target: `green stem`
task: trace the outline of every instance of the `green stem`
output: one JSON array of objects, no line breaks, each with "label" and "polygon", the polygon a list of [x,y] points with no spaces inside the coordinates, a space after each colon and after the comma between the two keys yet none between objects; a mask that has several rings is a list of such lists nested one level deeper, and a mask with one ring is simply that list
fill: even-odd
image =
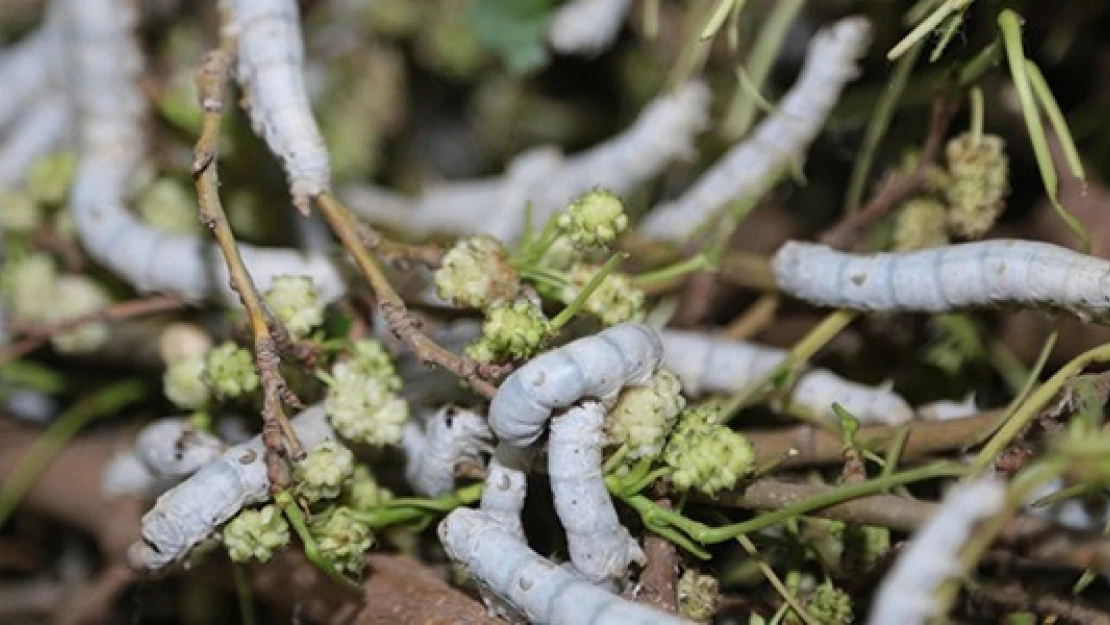
[{"label": "green stem", "polygon": [[362,587],[342,573],[332,560],[319,551],[318,546],[307,525],[303,513],[288,491],[279,491],[275,497],[275,502],[283,512],[302,542],[307,559],[344,589],[356,594],[362,594]]},{"label": "green stem", "polygon": [[30,487],[58,452],[81,430],[90,422],[100,417],[112,415],[143,398],[145,394],[144,386],[137,380],[125,380],[102,389],[78,401],[58,417],[31,445],[18,465],[4,484],[0,485],[0,528],[4,525]]},{"label": "green stem", "polygon": [[618,266],[622,260],[628,258],[629,254],[622,252],[613,255],[591,278],[570,304],[569,304],[552,319],[551,324],[552,333],[561,328],[575,316],[593,293]]},{"label": "green stem", "polygon": [[483,484],[477,483],[461,488],[454,492],[433,499],[415,498],[401,498],[389,501],[371,510],[355,511],[353,515],[373,530],[427,518],[430,513],[446,513],[458,507],[480,501]]},{"label": "green stem", "polygon": [[664,283],[688,274],[710,269],[712,265],[709,259],[705,254],[700,253],[692,257],[680,261],[663,268],[636,276],[632,278],[633,284],[640,288],[646,288],[659,283]]},{"label": "green stem", "polygon": [[984,98],[982,88],[978,86],[974,86],[969,93],[970,115],[969,131],[971,132],[973,144],[976,148],[980,145],[983,132],[984,122]]},{"label": "green stem", "polygon": [[753,403],[766,392],[766,388],[770,383],[784,375],[802,366],[811,359],[813,355],[823,347],[854,320],[858,313],[851,310],[837,310],[830,314],[794,346],[783,361],[760,379],[730,396],[722,406],[721,413],[724,423],[732,419],[739,411]]},{"label": "green stem", "polygon": [[255,616],[252,595],[252,591],[248,576],[248,570],[246,566],[240,564],[232,563],[233,580],[236,591],[240,616],[240,621],[242,625],[255,625]]}]

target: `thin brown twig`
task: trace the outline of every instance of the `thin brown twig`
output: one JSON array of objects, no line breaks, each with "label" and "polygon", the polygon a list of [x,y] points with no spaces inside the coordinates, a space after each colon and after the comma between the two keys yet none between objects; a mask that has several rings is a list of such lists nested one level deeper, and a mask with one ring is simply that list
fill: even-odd
[{"label": "thin brown twig", "polygon": [[478,393],[487,398],[492,398],[496,393],[496,388],[482,376],[484,368],[474,360],[452,352],[439,345],[422,332],[418,321],[410,315],[405,303],[386,278],[380,266],[363,241],[367,226],[361,228],[349,210],[332,195],[326,192],[316,197],[316,203],[324,217],[343,245],[353,257],[360,271],[367,280],[376,298],[377,308],[393,332],[409,346],[423,362],[438,365],[452,372],[470,384]]},{"label": "thin brown twig", "polygon": [[851,250],[857,245],[867,228],[887,214],[903,199],[922,188],[926,184],[928,170],[936,157],[955,111],[955,106],[949,100],[941,98],[934,101],[931,111],[929,124],[923,148],[917,164],[909,174],[888,176],[868,203],[857,211],[845,214],[840,221],[822,235],[821,242],[836,249]]},{"label": "thin brown twig", "polygon": [[73,241],[58,235],[54,229],[45,228],[39,230],[32,235],[31,242],[35,247],[61,256],[67,271],[71,273],[81,273],[85,267],[86,259],[79,246]]},{"label": "thin brown twig", "polygon": [[204,113],[203,127],[194,150],[193,175],[196,186],[201,220],[213,234],[223,254],[233,288],[238,294],[247,313],[253,337],[255,357],[263,389],[262,438],[267,450],[268,477],[274,492],[284,489],[288,481],[282,457],[287,443],[289,454],[298,458],[303,452],[281,404],[291,395],[279,369],[280,357],[271,329],[271,318],[243,260],[219,197],[217,163],[221,123],[227,85],[237,43],[232,35],[224,34],[219,47],[208,54],[197,74],[198,98]]},{"label": "thin brown twig", "polygon": [[[676,580],[678,566],[680,562],[676,547],[668,540],[652,532],[647,532],[644,538],[644,551],[646,558],[646,563],[640,577],[638,599],[666,612],[677,612]],[[656,504],[665,508],[671,507],[670,499],[664,496],[656,498]]]},{"label": "thin brown twig", "polygon": [[43,345],[53,336],[79,328],[90,323],[120,320],[175,310],[182,308],[185,304],[181,298],[174,296],[159,295],[151,297],[112,304],[99,310],[46,324],[29,326],[13,323],[11,329],[14,334],[26,334],[25,338],[15,342],[0,350],[0,364],[22,357]]},{"label": "thin brown twig", "polygon": [[387,238],[379,232],[363,222],[358,221],[356,227],[358,237],[366,248],[377,253],[389,264],[399,269],[408,269],[413,263],[436,269],[441,265],[445,251],[440,246],[433,244],[410,244],[394,241]]}]

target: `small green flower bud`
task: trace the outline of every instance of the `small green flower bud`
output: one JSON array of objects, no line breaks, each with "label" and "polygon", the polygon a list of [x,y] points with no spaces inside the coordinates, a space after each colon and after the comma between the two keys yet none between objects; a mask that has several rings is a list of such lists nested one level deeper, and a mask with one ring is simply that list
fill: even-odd
[{"label": "small green flower bud", "polygon": [[379,341],[372,339],[363,339],[354,343],[350,360],[345,361],[345,366],[358,373],[375,378],[382,382],[388,390],[395,391],[401,389],[401,380],[397,373],[390,355]]},{"label": "small green flower bud", "polygon": [[270,289],[263,296],[273,312],[286,328],[293,339],[298,340],[305,337],[314,329],[322,325],[324,318],[324,306],[319,297],[311,277],[307,276],[298,276],[280,275],[273,278]]},{"label": "small green flower bud", "polygon": [[175,360],[169,364],[163,376],[163,390],[166,397],[177,407],[186,410],[194,410],[204,406],[210,401],[210,391],[203,378],[205,370],[205,356],[188,356]]},{"label": "small green flower bud", "polygon": [[527,299],[519,299],[509,305],[494,305],[489,310],[487,319],[483,326],[483,341],[496,356],[507,356],[513,358],[527,358],[537,353],[550,334],[550,324],[540,308]]},{"label": "small green flower bud", "polygon": [[946,218],[946,207],[941,203],[930,198],[920,197],[907,201],[897,215],[893,235],[893,250],[900,252],[924,249],[948,244]]},{"label": "small green flower bud", "polygon": [[1008,161],[1004,149],[1004,141],[996,135],[983,135],[976,146],[972,133],[965,133],[949,141],[946,152],[951,181],[945,192],[949,204],[948,227],[958,236],[972,239],[981,237],[989,230],[1005,208],[1005,197],[1008,192]]},{"label": "small green flower bud", "polygon": [[27,193],[14,191],[2,191],[0,195],[0,232],[6,235],[26,235],[30,234],[39,228],[43,220],[42,212],[36,204]]},{"label": "small green flower bud", "polygon": [[567,271],[582,260],[583,252],[578,249],[567,235],[558,235],[545,252],[541,259],[540,264],[544,267],[557,271]]},{"label": "small green flower bud", "polygon": [[470,78],[484,67],[489,59],[486,49],[476,37],[467,14],[467,0],[442,0],[437,8],[425,17],[425,21],[415,44],[415,51],[417,59],[424,67],[446,78],[461,79]]},{"label": "small green flower bud", "polygon": [[255,560],[265,563],[269,561],[276,552],[290,543],[290,532],[288,524],[276,506],[267,505],[258,509],[244,509],[228,522],[222,532],[222,541],[228,552],[230,558],[233,562],[244,563]]},{"label": "small green flower bud", "polygon": [[234,398],[254,391],[260,386],[260,379],[256,369],[254,359],[250,351],[232,342],[228,341],[208,351],[205,361],[204,381],[218,398]]},{"label": "small green flower bud", "polygon": [[616,195],[604,190],[594,190],[582,196],[570,204],[566,212],[558,217],[558,225],[574,244],[584,247],[606,247],[627,227],[628,221],[622,202]]},{"label": "small green flower bud", "polygon": [[408,403],[388,390],[387,386],[379,378],[366,375],[341,363],[333,368],[329,389],[325,402],[325,409],[332,425],[340,435],[353,442],[374,445],[387,445],[399,443],[409,414]]},{"label": "small green flower bud", "polygon": [[464,352],[466,356],[480,363],[492,363],[497,359],[497,355],[493,349],[490,342],[486,338],[482,338],[477,341],[465,347]]},{"label": "small green flower bud", "polygon": [[735,487],[739,480],[751,474],[755,468],[755,452],[749,441],[739,433],[717,422],[716,411],[705,407],[685,411],[664,451],[663,461],[673,469],[670,480],[677,490],[686,491],[695,488],[708,495]]},{"label": "small green flower bud", "polygon": [[852,524],[848,524],[845,529],[844,536],[844,548],[842,558],[842,569],[851,574],[861,574],[870,571],[876,564],[881,556],[887,552],[891,545],[889,529],[880,527]]},{"label": "small green flower bud", "polygon": [[360,511],[372,509],[380,506],[393,498],[393,494],[375,479],[367,466],[359,464],[355,468],[353,474],[346,486],[344,500],[353,510]]},{"label": "small green flower bud", "polygon": [[682,616],[698,622],[709,622],[717,612],[719,601],[719,582],[713,575],[701,575],[696,569],[687,569],[678,581],[676,589],[679,611]]},{"label": "small green flower bud", "polygon": [[440,297],[458,306],[483,309],[491,305],[513,300],[519,289],[517,273],[508,263],[505,248],[494,238],[487,235],[479,235],[460,241],[444,255],[442,266],[434,273],[434,281]]},{"label": "small green flower bud", "polygon": [[26,190],[34,202],[53,206],[60,206],[67,197],[76,168],[76,154],[70,150],[64,150],[49,154],[36,160],[29,169],[26,180]]},{"label": "small green flower bud", "polygon": [[0,268],[0,294],[6,310],[17,320],[28,322],[44,321],[50,308],[54,303],[53,298],[58,279],[57,268],[54,261],[49,255],[37,252],[8,258]]},{"label": "small green flower bud", "polygon": [[361,573],[365,563],[365,555],[375,541],[373,535],[367,526],[356,518],[351,510],[344,506],[339,506],[327,514],[322,515],[311,523],[310,532],[316,540],[320,553],[335,562],[338,568],[356,574]]},{"label": "small green flower bud", "polygon": [[[644,315],[645,296],[643,292],[634,286],[630,278],[626,275],[618,273],[609,273],[586,301],[583,307],[585,311],[601,320],[603,324],[608,326],[627,321],[641,320]],[[570,280],[571,284],[564,288],[561,297],[562,301],[569,304],[585,286],[601,267],[596,265],[579,264],[571,271]]]},{"label": "small green flower bud", "polygon": [[202,230],[195,195],[177,180],[170,178],[161,178],[149,185],[140,196],[137,203],[138,212],[144,221],[158,229],[169,233],[180,234],[199,234]]},{"label": "small green flower bud", "polygon": [[337,441],[330,440],[320,443],[301,460],[295,463],[292,476],[297,485],[297,493],[312,502],[338,497],[344,484],[352,475],[355,463],[354,454]]},{"label": "small green flower bud", "polygon": [[[45,317],[45,321],[58,321],[98,311],[109,305],[111,300],[106,290],[98,283],[84,276],[76,275],[66,275],[58,278],[55,284],[54,293]],[[86,353],[96,350],[105,344],[109,337],[109,326],[102,322],[86,323],[77,329],[51,336],[51,343],[58,352],[67,354]]]},{"label": "small green flower bud", "polygon": [[828,582],[824,582],[814,588],[806,603],[806,610],[815,621],[825,625],[846,625],[854,620],[853,608],[851,598],[847,593]]},{"label": "small green flower bud", "polygon": [[681,395],[681,383],[670,370],[660,368],[645,386],[629,386],[622,391],[617,402],[609,414],[607,424],[610,439],[615,443],[628,445],[628,459],[656,458],[662,451],[669,435],[686,404],[685,398]]}]

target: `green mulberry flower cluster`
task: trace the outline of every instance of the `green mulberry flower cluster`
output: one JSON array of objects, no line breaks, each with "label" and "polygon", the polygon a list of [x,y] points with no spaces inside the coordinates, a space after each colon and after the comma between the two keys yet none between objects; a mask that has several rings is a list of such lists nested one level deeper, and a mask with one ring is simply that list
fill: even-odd
[{"label": "green mulberry flower cluster", "polygon": [[266,302],[294,340],[303,339],[324,322],[324,308],[311,277],[281,275],[274,277],[270,288],[264,295]]},{"label": "green mulberry flower cluster", "polygon": [[607,424],[609,437],[614,443],[627,445],[629,459],[657,457],[663,450],[669,435],[686,404],[685,398],[681,395],[681,383],[672,371],[660,368],[646,385],[626,387],[621,393],[616,404],[609,413]]},{"label": "green mulberry flower cluster", "polygon": [[251,352],[231,341],[227,341],[209,351],[205,359],[204,381],[216,396],[222,399],[238,397],[255,391],[260,386],[260,381]]},{"label": "green mulberry flower cluster", "polygon": [[695,569],[687,568],[677,584],[676,593],[679,610],[682,616],[698,622],[709,622],[717,612],[719,601],[719,582],[713,575],[704,575]]},{"label": "green mulberry flower cluster", "polygon": [[52,303],[53,295],[58,279],[57,268],[54,261],[49,255],[42,253],[30,253],[7,258],[0,271],[0,290],[5,310],[9,312],[14,319],[30,322],[44,320]]},{"label": "green mulberry flower cluster", "polygon": [[195,235],[200,233],[202,228],[194,194],[178,181],[171,178],[161,178],[150,185],[139,197],[137,203],[138,212],[145,222],[160,230],[170,233]]},{"label": "green mulberry flower cluster", "polygon": [[483,337],[475,344],[467,347],[467,354],[481,362],[489,362],[511,358],[527,358],[538,352],[550,335],[551,325],[539,307],[526,299],[519,299],[511,304],[491,306],[483,327]]},{"label": "green mulberry flower cluster", "polygon": [[[618,273],[611,273],[604,278],[599,286],[584,303],[583,309],[609,326],[628,321],[641,320],[645,313],[645,294],[634,286],[630,278],[626,275]],[[573,268],[570,274],[570,284],[562,291],[561,298],[563,302],[569,304],[601,268],[597,265],[579,264]]]},{"label": "green mulberry flower cluster", "polygon": [[354,454],[337,441],[329,440],[321,443],[313,449],[301,460],[294,465],[293,477],[297,485],[297,493],[310,502],[315,502],[338,497],[344,485],[352,476],[355,464]]},{"label": "green mulberry flower cluster", "polygon": [[254,560],[265,563],[269,561],[276,552],[290,543],[290,532],[288,524],[275,505],[267,505],[258,509],[243,509],[226,524],[220,536],[232,562],[244,563]]},{"label": "green mulberry flower cluster", "polygon": [[893,232],[893,250],[901,252],[925,249],[944,245],[948,243],[946,220],[946,208],[943,203],[928,197],[920,197],[908,200],[898,213]]},{"label": "green mulberry flower cluster", "polygon": [[1005,208],[1005,197],[1008,192],[1008,160],[1005,154],[1003,138],[993,135],[982,135],[977,144],[972,133],[965,133],[949,141],[946,150],[950,179],[945,186],[945,195],[949,204],[948,225],[952,232],[964,238],[979,238],[988,231]]},{"label": "green mulberry flower cluster", "polygon": [[[82,275],[63,275],[56,280],[47,311],[43,319],[48,322],[63,320],[98,311],[109,305],[111,300],[105,288],[95,281]],[[69,354],[87,353],[95,350],[107,343],[110,330],[105,322],[83,324],[80,328],[51,336],[51,344],[57,352]]]},{"label": "green mulberry flower cluster", "polygon": [[436,270],[433,277],[439,296],[457,306],[484,309],[492,305],[514,300],[519,289],[518,274],[508,263],[506,250],[498,240],[488,235],[478,235],[460,241],[444,255],[441,267]]},{"label": "green mulberry flower cluster", "polygon": [[807,599],[805,606],[806,610],[815,621],[827,625],[846,625],[853,622],[854,618],[853,605],[850,597],[846,592],[826,581],[815,587]]},{"label": "green mulberry flower cluster", "polygon": [[375,541],[369,528],[355,517],[351,509],[341,505],[331,511],[318,517],[310,525],[310,532],[317,542],[317,546],[321,554],[335,562],[339,569],[356,574],[360,573],[365,565],[365,555]]},{"label": "green mulberry flower cluster", "polygon": [[755,468],[755,452],[749,441],[740,434],[717,422],[716,411],[710,408],[701,407],[685,411],[663,453],[663,461],[674,470],[669,479],[677,490],[684,491],[696,488],[707,495],[712,495],[719,491],[733,488],[739,480],[751,474]]},{"label": "green mulberry flower cluster", "polygon": [[354,343],[350,359],[345,362],[345,366],[360,374],[378,379],[385,385],[388,390],[395,391],[401,389],[401,380],[397,373],[390,355],[379,341],[372,339],[362,339]]},{"label": "green mulberry flower cluster", "polygon": [[177,407],[186,410],[193,410],[201,408],[207,404],[211,398],[209,389],[204,380],[205,368],[205,357],[200,355],[190,355],[178,359],[168,364],[167,368],[163,376],[163,393]]},{"label": "green mulberry flower cluster", "polygon": [[575,245],[588,248],[607,247],[629,224],[620,198],[610,192],[602,190],[594,190],[582,196],[570,204],[566,211],[558,217],[557,223],[560,228]]},{"label": "green mulberry flower cluster", "polygon": [[354,442],[375,445],[397,444],[401,439],[404,425],[409,415],[408,404],[389,389],[389,382],[368,374],[345,362],[336,364],[328,381],[329,388],[325,403],[325,409],[331,424],[342,437]]},{"label": "green mulberry flower cluster", "polygon": [[379,483],[367,467],[361,464],[356,466],[352,475],[345,488],[345,500],[352,509],[360,511],[369,510],[380,506],[393,498],[393,494]]}]

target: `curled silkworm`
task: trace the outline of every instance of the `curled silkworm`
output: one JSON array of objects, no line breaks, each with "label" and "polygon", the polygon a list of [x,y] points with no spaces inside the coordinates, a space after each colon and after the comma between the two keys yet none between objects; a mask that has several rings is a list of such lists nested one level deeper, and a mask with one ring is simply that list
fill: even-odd
[{"label": "curled silkworm", "polygon": [[48,153],[67,138],[71,116],[63,97],[58,96],[49,96],[36,103],[34,107],[21,118],[17,126],[13,128],[0,148],[0,190],[10,187],[22,178],[32,163],[38,158]]},{"label": "curled silkworm", "polygon": [[[719,393],[733,392],[756,382],[784,360],[789,353],[784,350],[692,332],[665,330],[660,333],[667,366],[680,378],[686,391],[695,394],[702,392]],[[862,423],[900,424],[913,419],[914,411],[905,400],[886,385],[871,387],[848,381],[827,370],[811,369],[799,376],[786,401],[816,416],[831,416],[831,404],[838,403]]]},{"label": "curled silkworm", "polygon": [[635,323],[621,323],[594,335],[585,337],[540,355],[512,373],[501,385],[490,406],[489,419],[490,427],[500,440],[515,446],[530,446],[540,437],[553,410],[568,407],[583,398],[599,399],[604,402],[612,402],[623,386],[644,384],[661,364],[664,352],[658,334],[648,326]]},{"label": "curled silkworm", "polygon": [[502,443],[496,447],[488,465],[480,506],[485,513],[522,541],[526,540],[521,517],[524,506],[527,492],[527,475],[531,468],[536,453],[534,447],[516,447]]},{"label": "curled silkworm", "polygon": [[552,17],[548,27],[548,39],[554,49],[566,54],[594,55],[609,47],[617,38],[632,0],[574,0],[559,7]]},{"label": "curled silkworm", "polygon": [[558,566],[532,551],[524,542],[480,510],[457,508],[439,524],[438,532],[441,542],[451,558],[462,565],[481,586],[513,608],[528,622],[539,624],[564,625],[627,625],[631,623],[650,623],[660,625],[685,624],[691,623],[674,615],[657,611],[646,605],[621,598],[588,581],[582,579],[566,568]]},{"label": "curled silkworm", "polygon": [[249,98],[248,113],[254,128],[264,139],[269,147],[280,159],[286,171],[294,200],[299,206],[306,207],[308,199],[329,189],[330,164],[325,144],[311,111],[303,74],[303,42],[296,0],[225,0],[231,14],[232,25],[238,37],[237,79]]},{"label": "curled silkworm", "polygon": [[[247,442],[230,448],[217,460],[206,465],[187,479],[159,497],[153,508],[144,515],[141,522],[142,541],[130,546],[128,557],[132,566],[145,570],[157,570],[181,559],[194,547],[245,506],[265,502],[270,496],[265,456],[265,447],[259,435]],[[336,436],[327,421],[323,405],[319,404],[306,410],[292,420],[297,437],[305,448],[310,449]]]},{"label": "curled silkworm", "polygon": [[916,534],[880,586],[870,613],[869,623],[876,625],[895,623],[910,625],[922,625],[931,617],[936,616],[935,594],[940,584],[960,571],[959,552],[972,533],[975,524],[998,513],[1005,503],[1005,484],[994,477],[986,477],[970,483],[955,486],[946,496],[938,511]]},{"label": "curled silkworm", "polygon": [[963,401],[940,400],[919,406],[917,413],[921,419],[929,421],[941,421],[956,420],[973,416],[979,412],[975,399],[974,394],[970,394]]},{"label": "curled silkworm", "polygon": [[540,223],[575,197],[595,187],[605,188],[618,195],[627,194],[677,159],[688,157],[693,151],[693,139],[708,123],[709,90],[704,84],[695,81],[658,98],[644,109],[632,126],[612,139],[565,159],[554,148],[537,148],[519,156],[502,177],[446,184],[430,188],[413,202],[396,194],[370,186],[350,186],[340,192],[350,207],[367,220],[421,236],[437,232],[465,235],[486,232],[506,241],[515,240],[524,231],[524,203],[532,201],[535,223]]},{"label": "curled silkworm", "polygon": [[412,429],[420,426],[406,427],[403,442],[406,453],[405,477],[415,492],[425,496],[434,497],[454,491],[456,468],[460,463],[468,462],[480,466],[482,453],[491,451],[492,435],[483,417],[472,411],[449,405],[440,409],[426,421],[422,435],[423,440],[414,444],[408,440],[414,436]]},{"label": "curled silkworm", "polygon": [[859,255],[840,252],[822,245],[792,241],[785,244],[773,257],[773,268],[777,284],[783,292],[816,305],[884,312],[945,312],[972,307],[1011,304],[1054,308],[1070,312],[1084,320],[1095,319],[1106,320],[1110,315],[1110,262],[1047,243],[1019,240],[991,240],[947,246],[912,252]]},{"label": "curled silkworm", "polygon": [[870,40],[871,26],[863,17],[852,17],[841,20],[817,33],[810,44],[801,74],[794,86],[780,101],[776,111],[759,124],[749,139],[734,147],[720,159],[680,198],[655,208],[641,224],[640,233],[646,237],[660,239],[681,239],[688,236],[718,210],[732,200],[758,191],[774,174],[793,160],[803,158],[809,146],[819,133],[845,85],[858,75],[857,61],[864,53]]},{"label": "curled silkworm", "polygon": [[[69,86],[78,114],[79,162],[69,202],[81,241],[89,255],[141,291],[162,291],[177,294],[193,301],[218,296],[229,302],[238,302],[238,296],[232,291],[222,256],[215,246],[193,236],[168,234],[144,224],[126,209],[125,198],[131,173],[138,169],[144,153],[142,122],[146,104],[136,82],[143,63],[133,33],[136,12],[133,3],[117,0],[58,0],[64,11],[63,27],[70,74]],[[303,256],[292,250],[264,249],[241,244],[240,251],[259,288],[265,291],[275,275],[311,275],[322,300],[333,301],[345,293],[345,286],[334,264],[322,255]]]},{"label": "curled silkworm", "polygon": [[140,460],[133,448],[116,454],[108,462],[101,477],[101,491],[107,497],[133,496],[143,499],[152,499],[173,486],[173,482],[159,479],[144,462]]},{"label": "curled silkworm", "polygon": [[0,99],[0,128],[5,126],[19,115],[21,111],[28,110],[31,104],[49,89],[49,82],[58,59],[58,41],[56,35],[55,9],[48,9],[48,16],[45,24],[16,44],[0,52],[0,85],[4,85],[4,97]]},{"label": "curled silkworm", "polygon": [[604,433],[605,409],[600,402],[586,401],[569,409],[551,422],[548,446],[548,469],[555,509],[566,532],[569,554],[575,569],[587,579],[595,583],[616,582],[624,579],[630,562],[644,563],[644,554],[637,542],[620,522],[606,486],[602,470],[602,449],[607,441]]},{"label": "curled silkworm", "polygon": [[155,475],[167,478],[180,478],[190,475],[202,467],[218,458],[224,452],[224,445],[220,440],[208,433],[196,430],[185,418],[167,418],[155,421],[142,429],[137,437],[134,445],[138,458],[152,470]]}]

